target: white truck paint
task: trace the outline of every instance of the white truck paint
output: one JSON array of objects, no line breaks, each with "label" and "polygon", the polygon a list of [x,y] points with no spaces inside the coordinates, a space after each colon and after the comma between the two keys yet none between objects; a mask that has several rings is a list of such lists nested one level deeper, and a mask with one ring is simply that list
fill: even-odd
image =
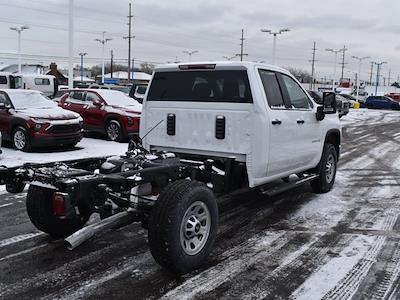
[{"label": "white truck paint", "polygon": [[[142,137],[162,120],[165,120],[144,139],[144,146],[148,149],[166,150],[177,153],[198,155],[207,159],[208,157],[233,158],[237,161],[246,163],[249,182],[250,187],[256,187],[280,178],[305,171],[316,167],[321,159],[326,137],[331,130],[341,133],[341,128],[337,114],[326,115],[324,120],[318,121],[316,117],[317,105],[297,80],[288,71],[274,66],[256,63],[244,62],[209,62],[205,63],[191,63],[194,69],[186,70],[181,70],[179,64],[170,64],[158,67],[155,71],[144,101],[140,132]],[[247,72],[253,103],[238,103],[238,101],[223,102],[186,101],[155,101],[150,97],[156,75],[180,72],[191,72],[198,66],[214,65],[216,68],[199,70],[202,72],[233,71],[241,70]],[[285,79],[294,88],[289,91],[306,95],[310,107],[304,108],[272,107],[268,104],[274,100],[267,97],[268,86],[264,87],[260,71]],[[225,136],[224,140],[215,138],[216,124],[215,120],[219,116],[226,117]],[[171,136],[167,134],[167,117],[169,113],[175,115],[176,121],[176,134]],[[282,82],[279,82],[283,94]]]}]

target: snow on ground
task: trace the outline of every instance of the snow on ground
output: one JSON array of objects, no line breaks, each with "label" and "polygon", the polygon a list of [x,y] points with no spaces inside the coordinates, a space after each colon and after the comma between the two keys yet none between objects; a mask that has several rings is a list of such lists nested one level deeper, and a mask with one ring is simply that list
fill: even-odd
[{"label": "snow on ground", "polygon": [[115,155],[122,155],[127,151],[128,145],[127,143],[119,143],[91,138],[83,138],[82,140],[75,148],[64,151],[59,148],[43,151],[45,150],[39,150],[27,153],[8,148],[2,148],[3,153],[0,157],[0,165],[4,165],[8,167],[17,166],[27,163],[37,163],[56,162],[68,160]]}]

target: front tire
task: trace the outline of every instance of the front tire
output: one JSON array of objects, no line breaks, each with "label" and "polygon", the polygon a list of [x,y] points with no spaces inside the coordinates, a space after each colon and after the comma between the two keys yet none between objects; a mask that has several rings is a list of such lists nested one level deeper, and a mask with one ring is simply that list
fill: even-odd
[{"label": "front tire", "polygon": [[83,227],[90,217],[90,214],[81,212],[81,214],[67,219],[60,219],[53,214],[52,200],[54,192],[55,191],[32,185],[30,185],[27,196],[26,205],[29,218],[36,228],[56,238],[65,237],[70,235]]},{"label": "front tire", "polygon": [[29,135],[27,131],[24,127],[19,126],[13,131],[12,136],[12,142],[14,149],[26,152],[30,150],[31,149],[31,145]]},{"label": "front tire", "polygon": [[105,129],[107,137],[109,140],[118,142],[122,141],[122,135],[123,135],[122,131],[122,127],[120,123],[116,120],[110,120],[107,124]]},{"label": "front tire", "polygon": [[325,144],[321,160],[315,170],[319,178],[315,180],[310,183],[312,188],[315,193],[325,193],[329,192],[332,188],[334,184],[336,175],[338,158],[335,146],[329,143]]},{"label": "front tire", "polygon": [[152,210],[148,224],[149,228],[148,235],[150,249],[154,258],[161,266],[170,271],[179,274],[184,274],[193,271],[199,267],[204,263],[211,251],[216,236],[218,223],[218,207],[213,192],[202,183],[188,180],[179,180],[168,185],[160,195]]}]

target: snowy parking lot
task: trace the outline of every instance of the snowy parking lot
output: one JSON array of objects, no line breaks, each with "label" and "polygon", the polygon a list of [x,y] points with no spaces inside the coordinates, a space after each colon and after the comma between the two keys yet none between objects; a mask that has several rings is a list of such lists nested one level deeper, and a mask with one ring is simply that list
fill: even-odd
[{"label": "snowy parking lot", "polygon": [[[213,299],[217,298],[230,299],[397,299],[400,292],[400,151],[399,112],[363,110],[353,110],[344,120],[342,153],[336,184],[332,192],[322,195],[314,195],[308,185],[271,198],[252,192],[220,198],[220,225],[217,240],[208,264],[198,271],[179,277],[166,273],[154,261],[148,249],[146,232],[138,223],[97,236],[73,251],[68,251],[61,240],[53,240],[35,229],[27,217],[24,201],[25,194],[17,195],[0,194],[0,295],[0,299],[97,299],[101,297],[107,299]],[[44,162],[124,153],[128,145],[86,138],[76,148],[68,152],[24,153],[5,148],[0,163],[8,166],[31,162]]]}]

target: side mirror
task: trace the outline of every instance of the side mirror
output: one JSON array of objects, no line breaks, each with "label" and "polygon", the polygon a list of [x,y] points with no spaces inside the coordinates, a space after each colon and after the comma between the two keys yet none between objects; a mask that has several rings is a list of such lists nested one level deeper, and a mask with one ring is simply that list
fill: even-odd
[{"label": "side mirror", "polygon": [[323,92],[322,106],[318,106],[317,109],[316,117],[318,121],[320,121],[324,120],[326,114],[335,114],[336,112],[337,107],[336,94],[332,92]]}]

